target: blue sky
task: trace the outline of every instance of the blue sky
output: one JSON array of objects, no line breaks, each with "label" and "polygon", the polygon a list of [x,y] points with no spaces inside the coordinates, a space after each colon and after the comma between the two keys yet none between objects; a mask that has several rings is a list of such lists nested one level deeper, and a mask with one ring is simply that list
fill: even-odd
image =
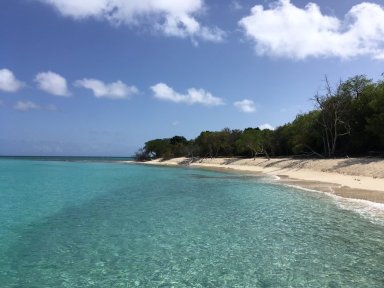
[{"label": "blue sky", "polygon": [[312,96],[322,92],[324,74],[332,83],[359,74],[364,74],[376,81],[384,71],[384,7],[382,1],[309,1],[283,0],[278,1],[164,0],[0,0],[0,155],[96,155],[117,156],[130,155],[150,139],[183,135],[188,138],[194,138],[203,130],[240,129],[251,127],[276,127],[293,120],[295,115],[313,109]]}]

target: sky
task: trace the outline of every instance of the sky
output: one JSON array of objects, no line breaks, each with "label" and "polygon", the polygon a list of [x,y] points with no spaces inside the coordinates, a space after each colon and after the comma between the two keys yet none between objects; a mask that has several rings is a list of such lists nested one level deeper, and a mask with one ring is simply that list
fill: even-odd
[{"label": "sky", "polygon": [[107,0],[0,0],[0,155],[130,156],[148,140],[182,135],[189,139],[197,137],[201,131],[218,131],[224,128],[237,129],[256,127],[272,129],[291,121],[299,114],[314,109],[313,96],[324,92],[324,76],[334,85],[353,76],[362,74],[376,81],[382,79],[384,70],[384,1],[354,1],[316,0],[312,2],[297,0]]}]

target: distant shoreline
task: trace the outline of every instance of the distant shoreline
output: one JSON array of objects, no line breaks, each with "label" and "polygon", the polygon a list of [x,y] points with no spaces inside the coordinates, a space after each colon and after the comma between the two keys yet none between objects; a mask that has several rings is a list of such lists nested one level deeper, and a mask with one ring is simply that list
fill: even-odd
[{"label": "distant shoreline", "polygon": [[346,198],[365,200],[378,203],[384,203],[384,159],[368,158],[321,159],[304,159],[282,158],[274,158],[269,160],[265,158],[248,159],[236,158],[200,158],[192,160],[188,158],[183,157],[166,160],[159,159],[146,162],[140,162],[148,165],[179,166],[187,165],[191,167],[221,169],[246,172],[259,173],[275,177],[280,183],[297,187],[324,192]]},{"label": "distant shoreline", "polygon": [[106,162],[106,163],[123,162],[130,161],[134,159],[134,157],[130,157],[108,156],[0,156],[0,160],[23,160],[30,161],[28,160],[35,161],[47,161],[70,162],[89,162],[94,163],[101,162],[99,163]]}]

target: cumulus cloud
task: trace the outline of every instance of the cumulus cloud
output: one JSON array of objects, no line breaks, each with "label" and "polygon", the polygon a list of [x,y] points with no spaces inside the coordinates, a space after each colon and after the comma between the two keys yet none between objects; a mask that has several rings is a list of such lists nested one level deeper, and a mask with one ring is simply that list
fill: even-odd
[{"label": "cumulus cloud", "polygon": [[201,104],[207,106],[212,106],[223,105],[224,103],[222,99],[214,96],[210,93],[202,89],[191,88],[187,90],[187,94],[182,94],[175,91],[165,83],[159,83],[150,87],[154,94],[154,97],[160,100],[168,101],[178,103],[185,103],[190,105],[195,104]]},{"label": "cumulus cloud", "polygon": [[234,106],[241,111],[247,113],[252,113],[256,111],[255,105],[253,101],[248,99],[245,99],[241,101],[234,102]]},{"label": "cumulus cloud", "polygon": [[50,71],[46,72],[43,72],[36,75],[35,80],[38,86],[38,88],[50,94],[52,94],[58,96],[70,96],[70,93],[67,86],[67,82],[65,78],[58,74]]},{"label": "cumulus cloud", "polygon": [[102,81],[95,79],[82,79],[84,80],[79,80],[75,82],[75,86],[84,88],[92,90],[94,96],[98,98],[121,99],[125,99],[130,97],[130,96],[139,93],[138,89],[134,86],[129,86],[124,83],[120,81],[109,83],[105,83]]},{"label": "cumulus cloud", "polygon": [[15,92],[21,89],[24,85],[24,83],[16,79],[16,78],[12,71],[11,71],[7,69],[0,69],[0,90],[7,92]]},{"label": "cumulus cloud", "polygon": [[271,125],[267,123],[260,125],[257,127],[261,130],[266,130],[266,129],[270,130],[274,130],[275,128]]},{"label": "cumulus cloud", "polygon": [[347,58],[366,55],[378,59],[384,59],[384,8],[377,4],[364,2],[352,7],[342,20],[332,16],[324,15],[317,4],[309,3],[303,9],[295,6],[288,0],[280,0],[271,4],[267,10],[261,4],[253,7],[249,16],[242,18],[239,22],[245,33],[254,43],[256,51],[259,55],[267,55],[300,59],[311,57],[332,57]]},{"label": "cumulus cloud", "polygon": [[225,33],[221,30],[217,28],[212,28],[201,25],[196,18],[196,15],[200,14],[205,10],[203,0],[132,0],[128,1],[116,0],[38,0],[52,6],[63,15],[77,19],[81,19],[92,18],[100,20],[105,20],[114,25],[119,25],[123,24],[131,26],[137,26],[148,25],[164,34],[169,36],[199,38],[205,40],[218,42],[223,40]]}]

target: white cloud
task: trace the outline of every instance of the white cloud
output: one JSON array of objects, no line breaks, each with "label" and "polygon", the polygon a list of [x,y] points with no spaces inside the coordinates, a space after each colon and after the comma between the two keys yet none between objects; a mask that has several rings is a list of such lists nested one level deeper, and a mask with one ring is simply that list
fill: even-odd
[{"label": "white cloud", "polygon": [[50,71],[46,72],[44,72],[37,74],[35,78],[35,82],[37,82],[38,88],[48,93],[58,96],[70,96],[70,93],[67,86],[67,82],[65,78],[58,74]]},{"label": "white cloud", "polygon": [[31,101],[24,100],[26,101],[17,101],[15,105],[14,104],[14,109],[17,110],[25,112],[27,111],[34,110],[38,110],[42,108],[37,104]]},{"label": "white cloud", "polygon": [[127,1],[119,0],[38,0],[52,6],[63,15],[77,19],[94,18],[100,20],[105,20],[115,25],[119,25],[123,24],[133,26],[141,27],[144,25],[148,25],[166,35],[184,38],[186,37],[197,38],[209,41],[222,41],[225,34],[222,30],[203,26],[199,23],[195,16],[202,13],[205,9],[203,0],[131,0]]},{"label": "white cloud", "polygon": [[241,111],[247,113],[251,113],[256,111],[255,105],[253,100],[245,99],[241,101],[234,102],[234,106],[240,110]]},{"label": "white cloud", "polygon": [[120,81],[109,83],[105,83],[99,80],[93,79],[82,79],[84,80],[79,80],[75,82],[75,86],[84,88],[92,90],[95,97],[99,98],[120,99],[125,99],[130,97],[130,96],[139,93],[138,89],[134,86],[129,86],[124,83]]},{"label": "white cloud", "polygon": [[238,2],[239,1],[233,0],[230,5],[230,7],[234,10],[242,10],[243,8],[243,6]]},{"label": "white cloud", "polygon": [[15,92],[21,89],[24,85],[24,83],[18,80],[17,80],[12,71],[11,71],[7,69],[0,69],[0,90],[7,92]]},{"label": "white cloud", "polygon": [[266,130],[266,129],[270,130],[274,130],[275,128],[271,125],[267,123],[260,125],[257,127],[261,130]]},{"label": "white cloud", "polygon": [[279,0],[266,9],[261,5],[257,5],[252,8],[250,15],[241,19],[239,23],[248,37],[254,41],[256,52],[260,55],[267,55],[300,59],[311,57],[332,57],[347,58],[366,55],[378,59],[384,59],[384,8],[377,4],[365,2],[353,6],[341,20],[333,16],[324,15],[317,4],[309,3],[302,9],[295,6],[288,0]]},{"label": "white cloud", "polygon": [[175,91],[165,83],[159,83],[150,87],[154,94],[154,97],[160,100],[169,101],[177,103],[185,103],[190,105],[195,104],[200,104],[208,106],[212,106],[223,105],[224,103],[222,99],[214,96],[208,92],[203,89],[199,89],[191,88],[187,90],[187,94],[181,94]]},{"label": "white cloud", "polygon": [[13,107],[16,110],[25,112],[35,110],[40,110],[53,111],[51,112],[57,111],[57,107],[55,105],[51,104],[44,106],[38,104],[28,100],[19,100],[21,101],[17,101]]},{"label": "white cloud", "polygon": [[56,106],[52,104],[49,104],[43,108],[48,111],[52,111],[53,112],[58,110]]}]

